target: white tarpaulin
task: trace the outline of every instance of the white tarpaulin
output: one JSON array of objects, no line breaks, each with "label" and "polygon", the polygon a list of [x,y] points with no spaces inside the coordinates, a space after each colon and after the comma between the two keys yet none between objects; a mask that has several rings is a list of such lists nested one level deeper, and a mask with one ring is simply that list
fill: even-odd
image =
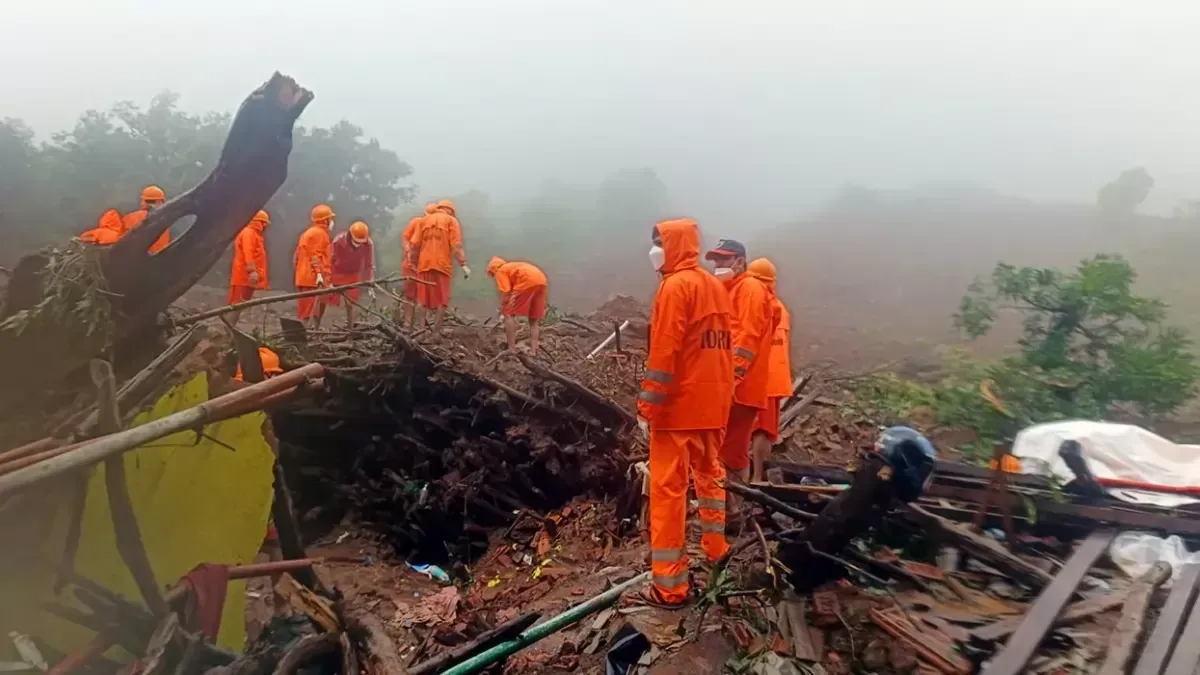
[{"label": "white tarpaulin", "polygon": [[[1058,454],[1061,444],[1068,439],[1079,442],[1089,469],[1096,478],[1116,478],[1175,487],[1200,486],[1200,446],[1176,444],[1142,428],[1130,425],[1090,421],[1066,421],[1038,425],[1022,430],[1014,441],[1012,454],[1022,460],[1022,472],[1057,477],[1065,482],[1073,479],[1074,475]],[[1196,498],[1182,495],[1157,493],[1126,489],[1110,489],[1108,494],[1127,502],[1172,507],[1199,502]]]}]

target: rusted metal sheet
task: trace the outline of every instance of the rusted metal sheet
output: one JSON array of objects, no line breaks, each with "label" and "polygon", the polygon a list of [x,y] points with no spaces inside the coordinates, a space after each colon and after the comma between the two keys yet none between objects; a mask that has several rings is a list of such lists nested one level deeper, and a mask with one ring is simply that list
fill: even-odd
[{"label": "rusted metal sheet", "polygon": [[1073,594],[1087,572],[1110,544],[1116,533],[1112,530],[1102,530],[1092,534],[1080,544],[1059,573],[1038,597],[1033,606],[1004,648],[983,670],[983,675],[1017,675],[1024,672],[1027,664]]},{"label": "rusted metal sheet", "polygon": [[1200,584],[1200,565],[1188,565],[1182,571],[1180,576],[1173,586],[1133,671],[1133,675],[1160,675],[1175,646],[1183,625],[1183,618],[1188,615],[1197,594],[1197,589]]}]

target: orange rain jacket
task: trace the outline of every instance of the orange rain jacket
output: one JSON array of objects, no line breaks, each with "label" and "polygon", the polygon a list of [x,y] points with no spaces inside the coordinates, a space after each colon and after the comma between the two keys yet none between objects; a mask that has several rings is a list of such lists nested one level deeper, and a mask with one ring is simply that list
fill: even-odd
[{"label": "orange rain jacket", "polygon": [[436,212],[437,208],[437,204],[428,204],[425,208],[425,214],[411,219],[402,232],[402,249],[403,253],[402,270],[402,276],[415,276],[416,271],[410,259],[412,252],[412,239],[424,218]]},{"label": "orange rain jacket", "polygon": [[418,273],[436,271],[452,276],[453,268],[452,261],[456,259],[460,266],[466,266],[466,261],[460,224],[456,217],[452,215],[444,208],[438,208],[435,212],[424,217],[416,228],[410,241],[412,250],[411,257]]},{"label": "orange rain jacket", "polygon": [[764,280],[750,273],[744,273],[737,276],[728,286],[733,312],[732,330],[733,336],[733,371],[736,381],[734,401],[741,405],[762,409],[767,405],[767,389],[770,352],[775,326],[778,321],[773,304],[774,295]]},{"label": "orange rain jacket", "polygon": [[311,224],[300,236],[294,256],[294,285],[298,288],[316,288],[318,274],[322,275],[326,284],[332,283],[330,263],[331,253],[331,238],[327,224]]},{"label": "orange rain jacket", "polygon": [[[235,240],[233,259],[230,281],[230,286],[248,286],[261,290],[269,288],[267,269],[267,256],[264,231],[267,224],[260,220],[253,220],[240,231]],[[259,281],[255,284],[250,281],[250,271],[257,272]]]},{"label": "orange rain jacket", "polygon": [[[139,227],[144,221],[148,214],[148,210],[144,207],[140,209],[127,214],[123,218],[123,223],[124,233],[127,233]],[[148,253],[155,253],[160,251],[168,246],[170,242],[170,232],[168,228],[149,248]]]},{"label": "orange rain jacket", "polygon": [[[767,393],[768,398],[786,398],[792,396],[793,392],[790,362],[790,314],[784,304],[775,295],[773,302],[778,317],[778,321],[773,336],[769,358]],[[773,292],[774,283],[770,282],[767,287]]]},{"label": "orange rain jacket", "polygon": [[700,235],[697,223],[690,218],[660,222],[656,227],[665,253],[662,277],[653,304],[650,325],[650,349],[638,404],[638,414],[648,421],[653,431],[720,429],[727,423],[734,384],[731,350],[731,305],[729,296],[718,280],[699,266]]},{"label": "orange rain jacket", "polygon": [[84,242],[99,245],[110,245],[119,240],[124,233],[124,227],[120,213],[115,209],[107,209],[99,219],[96,227],[86,231],[79,236],[80,240]]},{"label": "orange rain jacket", "polygon": [[[273,351],[266,347],[259,347],[258,352],[262,365],[264,377],[270,378],[283,373],[279,356]],[[234,380],[239,381],[244,381],[243,371],[239,361],[235,374]]]},{"label": "orange rain jacket", "polygon": [[493,276],[499,292],[504,294],[511,293],[518,293],[548,286],[548,281],[543,271],[531,263],[517,261],[509,262],[494,256],[488,263],[487,273]]}]

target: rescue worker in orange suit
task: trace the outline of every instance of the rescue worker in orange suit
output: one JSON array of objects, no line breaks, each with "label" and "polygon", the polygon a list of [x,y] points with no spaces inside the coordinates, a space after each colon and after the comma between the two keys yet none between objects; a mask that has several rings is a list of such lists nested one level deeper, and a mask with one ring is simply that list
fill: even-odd
[{"label": "rescue worker in orange suit", "polygon": [[[332,240],[331,253],[332,285],[338,286],[365,281],[373,281],[375,277],[374,254],[374,247],[369,235],[369,228],[364,221],[354,221],[346,232],[342,232]],[[347,300],[346,307],[347,327],[353,327],[355,317],[355,305],[360,297],[360,288],[354,287],[329,296],[328,303],[333,306],[340,305],[343,297]],[[375,289],[371,286],[367,291],[372,300],[376,297]]]},{"label": "rescue worker in orange suit", "polygon": [[[235,238],[228,299],[226,303],[232,305],[252,299],[255,291],[269,288],[265,239],[265,228],[271,223],[267,211],[260,210]],[[230,324],[236,326],[241,314],[241,310],[230,312],[229,319]]]},{"label": "rescue worker in orange suit", "polygon": [[547,305],[548,282],[544,272],[531,263],[515,261],[509,262],[494,256],[488,263],[486,274],[494,279],[498,291],[501,314],[504,318],[508,350],[513,351],[516,347],[516,317],[522,316],[527,318],[530,326],[530,351],[534,354],[538,353],[540,336],[540,322],[544,319]]},{"label": "rescue worker in orange suit", "polygon": [[413,314],[418,293],[417,270],[410,259],[412,252],[412,239],[418,227],[425,217],[435,213],[438,207],[436,203],[430,203],[425,206],[424,214],[411,219],[402,232],[402,242],[403,259],[401,272],[406,279],[403,286],[404,312],[403,321],[411,326],[413,322]]},{"label": "rescue worker in orange suit", "polygon": [[775,292],[776,280],[776,268],[767,258],[759,258],[749,263],[748,273],[765,282],[773,297],[773,305],[778,319],[770,347],[767,383],[767,404],[757,417],[751,441],[752,463],[752,480],[756,482],[763,480],[763,464],[770,455],[771,449],[779,440],[780,406],[793,393],[790,360],[790,313]]},{"label": "rescue worker in orange suit", "polygon": [[111,245],[120,239],[124,232],[124,228],[121,215],[116,209],[107,209],[99,219],[96,227],[82,233],[79,237],[82,242],[103,246]]},{"label": "rescue worker in orange suit", "polygon": [[[747,272],[747,255],[744,245],[734,240],[720,240],[715,248],[706,254],[706,258],[715,264],[714,274],[729,292],[732,308],[732,353],[735,388],[720,456],[726,471],[745,483],[749,478],[751,437],[758,414],[767,405],[767,384],[770,348],[775,326],[773,294],[763,280]],[[726,518],[732,532],[740,528],[740,514]],[[730,495],[730,514],[737,514],[739,501]]]},{"label": "rescue worker in orange suit", "polygon": [[649,260],[661,277],[651,311],[649,353],[638,403],[638,425],[649,438],[649,504],[652,584],[644,600],[658,605],[679,606],[687,600],[689,589],[686,531],[688,475],[691,470],[698,499],[702,549],[710,563],[720,560],[729,550],[725,535],[725,473],[718,458],[734,390],[731,338],[732,315],[729,295],[718,280],[700,267],[700,233],[696,221],[687,218],[660,222],[654,228]]},{"label": "rescue worker in orange suit", "polygon": [[[320,204],[312,209],[310,226],[301,234],[294,256],[294,285],[298,291],[307,291],[326,286],[331,273],[330,268],[331,244],[330,231],[333,226],[335,214],[328,205]],[[297,298],[297,312],[299,320],[307,322],[314,328],[319,327],[325,309],[327,297],[322,295]]]},{"label": "rescue worker in orange suit", "polygon": [[418,273],[417,306],[414,316],[414,324],[424,325],[426,311],[434,309],[435,315],[433,330],[435,336],[440,336],[445,312],[450,300],[453,263],[456,259],[462,270],[464,279],[469,279],[471,271],[466,261],[460,224],[456,217],[454,204],[449,199],[438,202],[436,211],[422,219],[412,237],[410,261]]},{"label": "rescue worker in orange suit", "polygon": [[[269,379],[283,373],[279,356],[272,350],[266,347],[259,347],[258,352],[262,366],[264,379]],[[242,383],[244,380],[241,364],[239,362],[233,379]]]},{"label": "rescue worker in orange suit", "polygon": [[[144,221],[150,211],[159,207],[165,202],[165,194],[162,189],[155,185],[151,185],[144,188],[141,194],[141,204],[138,210],[126,214],[123,218],[123,235],[139,227]],[[156,253],[167,247],[170,242],[170,233],[168,229],[149,247],[148,253]]]}]

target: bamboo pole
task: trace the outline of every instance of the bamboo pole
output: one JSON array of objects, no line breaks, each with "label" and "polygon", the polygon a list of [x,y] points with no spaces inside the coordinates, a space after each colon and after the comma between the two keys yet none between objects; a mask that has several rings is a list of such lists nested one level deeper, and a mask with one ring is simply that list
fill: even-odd
[{"label": "bamboo pole", "polygon": [[325,368],[319,364],[310,364],[303,367],[202,403],[193,407],[133,428],[86,442],[72,451],[0,477],[0,497],[9,494],[46,480],[92,465],[114,455],[129,451],[141,445],[187,429],[196,428],[228,417],[231,412],[242,414],[251,410],[271,395],[294,387],[312,377],[321,377]]},{"label": "bamboo pole", "polygon": [[413,281],[419,283],[429,283],[415,278],[402,276],[390,276],[382,279],[362,281],[349,284],[319,288],[280,295],[257,298],[234,304],[183,317],[175,321],[175,326],[185,326],[232,312],[239,311],[253,307],[291,300],[338,293],[343,290],[360,287]]}]

